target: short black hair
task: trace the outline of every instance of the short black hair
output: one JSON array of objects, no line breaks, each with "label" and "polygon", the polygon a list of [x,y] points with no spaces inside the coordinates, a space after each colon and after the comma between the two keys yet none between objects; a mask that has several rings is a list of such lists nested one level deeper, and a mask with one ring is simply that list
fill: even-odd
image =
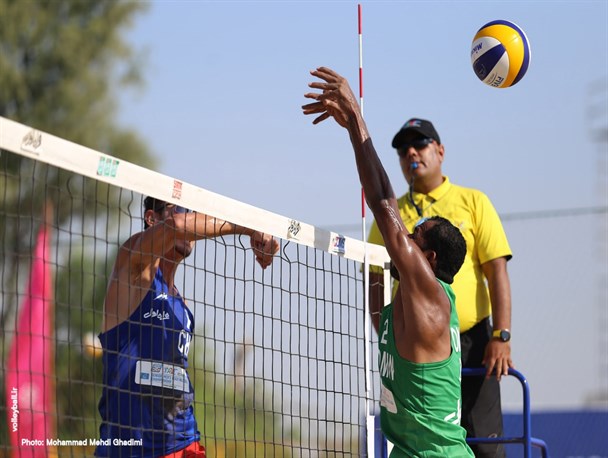
[{"label": "short black hair", "polygon": [[466,253],[466,243],[461,231],[448,220],[439,216],[434,216],[427,220],[436,222],[423,233],[423,235],[427,248],[436,253],[437,265],[435,271],[436,277],[449,284],[453,283],[454,277],[458,272],[463,264]]},{"label": "short black hair", "polygon": [[144,229],[147,229],[149,226],[145,219],[145,212],[149,210],[153,210],[154,212],[158,212],[162,210],[162,209],[166,204],[166,202],[155,198],[150,196],[146,196],[144,200]]},{"label": "short black hair", "polygon": [[[464,261],[466,253],[466,243],[459,229],[454,226],[450,221],[442,217],[435,216],[427,219],[426,221],[434,221],[437,223],[424,232],[425,248],[435,251],[437,258],[437,265],[434,273],[437,278],[452,285],[454,277],[460,269]],[[398,281],[400,280],[398,270],[391,259],[390,266],[390,273],[393,278]]]}]

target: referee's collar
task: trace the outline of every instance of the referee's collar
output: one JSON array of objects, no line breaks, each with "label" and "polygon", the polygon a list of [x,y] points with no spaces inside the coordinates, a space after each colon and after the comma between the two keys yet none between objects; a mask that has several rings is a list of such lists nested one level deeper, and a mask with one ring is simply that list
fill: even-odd
[{"label": "referee's collar", "polygon": [[430,197],[435,201],[439,200],[440,199],[448,192],[452,185],[448,177],[449,176],[443,176],[443,181],[441,185],[431,191],[427,194]]}]

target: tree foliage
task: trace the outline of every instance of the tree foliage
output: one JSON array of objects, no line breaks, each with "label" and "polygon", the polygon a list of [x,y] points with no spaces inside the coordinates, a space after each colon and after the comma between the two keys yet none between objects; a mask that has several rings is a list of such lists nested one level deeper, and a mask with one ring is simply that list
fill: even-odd
[{"label": "tree foliage", "polygon": [[[0,0],[0,116],[13,120],[144,166],[154,166],[154,161],[143,141],[133,131],[119,127],[115,121],[117,89],[141,84],[139,55],[127,42],[124,33],[146,6],[144,2],[111,0],[97,1],[62,0],[27,2],[15,0]],[[124,200],[120,190],[20,156],[0,150],[0,194],[3,200],[0,215],[0,276],[2,284],[2,299],[0,307],[0,330],[11,330],[14,326],[18,294],[28,276],[29,259],[45,200],[50,199],[55,210],[55,224],[58,235],[69,233],[74,221],[96,220],[100,208],[104,208],[106,230],[114,225],[120,202]],[[93,326],[93,311],[101,308],[103,297],[93,291],[106,288],[82,278],[78,299],[65,285],[75,285],[74,273],[97,262],[89,250],[84,250],[81,258],[77,260],[58,250],[57,264],[66,263],[70,268],[57,270],[57,316],[56,323],[58,339],[56,358],[58,412],[68,419],[74,409],[96,412],[96,401],[77,380],[93,381],[95,372],[81,356],[80,340],[85,332],[98,331]],[[6,415],[0,415],[0,443],[7,444]],[[76,432],[73,422],[60,420],[60,433]],[[3,332],[0,336],[0,357],[4,358],[8,346]],[[4,396],[0,396],[0,411],[5,411]],[[83,427],[88,434],[94,426],[88,424]],[[68,339],[63,345],[61,337]]]},{"label": "tree foliage", "polygon": [[[115,88],[141,83],[137,56],[123,38],[123,33],[146,4],[142,2],[110,0],[99,2],[63,0],[32,2],[0,0],[0,115],[84,145],[142,165],[152,165],[153,161],[145,146],[135,133],[117,126],[114,117],[116,111]],[[15,155],[5,155],[0,163],[3,172],[0,184],[5,189],[3,203],[5,210],[0,216],[1,253],[10,262],[2,266],[15,273],[15,257],[30,250],[31,232],[19,229],[27,226],[19,222],[41,212],[43,197],[51,199],[56,209],[59,226],[74,212],[90,213],[96,209],[89,202],[105,203],[116,198],[116,190],[87,186],[76,189],[68,185],[72,174],[38,164],[31,171],[32,163],[24,164],[23,159]],[[4,177],[12,172],[18,175],[33,175],[29,181],[8,182]],[[4,297],[10,306],[2,311],[3,318],[11,310],[12,299]],[[3,277],[6,281],[15,282],[12,275]]]},{"label": "tree foliage", "polygon": [[[63,0],[32,2],[21,2],[17,0],[0,0],[0,86],[0,111],[2,115],[92,147],[120,139],[122,132],[114,126],[112,89],[119,83],[140,83],[137,60],[132,49],[124,41],[122,33],[131,24],[136,13],[144,7],[145,3],[113,0],[98,2]],[[144,150],[140,147],[136,157],[141,160]]]}]

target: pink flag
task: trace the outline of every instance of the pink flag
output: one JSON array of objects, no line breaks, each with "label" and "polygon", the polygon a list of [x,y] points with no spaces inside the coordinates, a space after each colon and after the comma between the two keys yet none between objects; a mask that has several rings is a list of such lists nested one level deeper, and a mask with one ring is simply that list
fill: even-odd
[{"label": "pink flag", "polygon": [[48,263],[50,243],[49,230],[45,223],[39,231],[31,266],[30,277],[19,312],[14,334],[8,354],[5,384],[7,400],[8,427],[14,458],[32,458],[52,456],[56,454],[56,448],[47,444],[47,439],[52,441],[56,439],[54,398],[54,335],[52,282],[50,268]]}]

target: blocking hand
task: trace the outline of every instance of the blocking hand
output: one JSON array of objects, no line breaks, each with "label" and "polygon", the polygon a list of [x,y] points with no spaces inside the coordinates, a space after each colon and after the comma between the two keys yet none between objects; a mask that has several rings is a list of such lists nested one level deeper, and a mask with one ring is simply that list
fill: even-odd
[{"label": "blocking hand", "polygon": [[305,97],[317,101],[303,106],[302,107],[304,115],[317,114],[321,114],[313,120],[313,124],[317,124],[332,116],[338,124],[346,128],[349,120],[355,115],[360,113],[359,106],[351,89],[346,79],[331,69],[324,67],[320,67],[310,73],[326,82],[315,82],[309,83],[309,87],[322,90],[322,93],[305,93]]},{"label": "blocking hand", "polygon": [[250,242],[258,263],[259,263],[261,267],[265,269],[272,263],[273,257],[279,250],[279,243],[270,235],[255,231],[250,238]]}]

